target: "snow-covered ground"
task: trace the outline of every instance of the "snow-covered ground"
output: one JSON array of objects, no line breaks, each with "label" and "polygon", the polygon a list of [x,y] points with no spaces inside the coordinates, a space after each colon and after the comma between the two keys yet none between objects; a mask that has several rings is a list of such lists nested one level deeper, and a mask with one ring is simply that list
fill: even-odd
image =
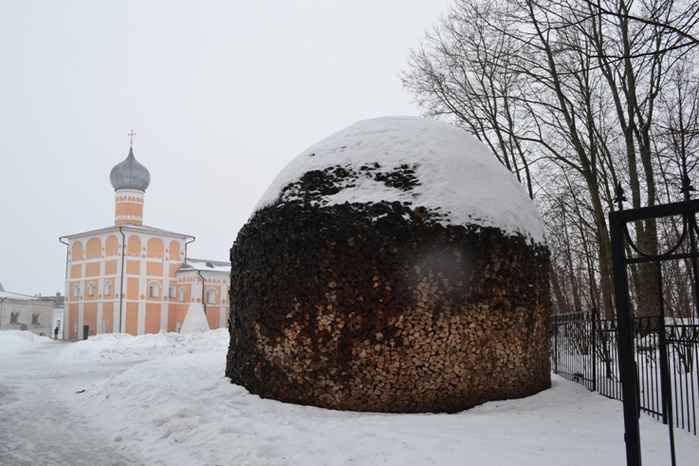
[{"label": "snow-covered ground", "polygon": [[[618,465],[625,464],[622,405],[553,375],[553,388],[527,399],[493,402],[456,414],[386,414],[333,411],[261,399],[223,377],[228,336],[225,330],[184,334],[164,333],[137,337],[106,334],[76,343],[55,342],[26,332],[0,331],[0,465],[358,465]],[[642,415],[641,424],[644,463],[652,465],[670,464],[667,426]],[[675,431],[679,465],[695,464],[699,455],[699,438],[682,431]]]}]

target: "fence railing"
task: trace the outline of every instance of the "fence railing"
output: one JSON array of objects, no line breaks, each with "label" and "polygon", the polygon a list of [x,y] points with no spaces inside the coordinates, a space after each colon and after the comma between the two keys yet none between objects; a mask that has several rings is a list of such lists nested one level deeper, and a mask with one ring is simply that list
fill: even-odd
[{"label": "fence railing", "polygon": [[[643,317],[632,320],[640,405],[641,411],[665,422],[672,421],[676,427],[697,435],[698,430],[699,392],[699,322],[679,319],[662,322],[659,318]],[[619,362],[617,346],[617,321],[612,319],[600,319],[595,312],[580,312],[553,316],[551,321],[552,329],[552,341],[551,362],[553,371],[566,379],[577,382],[592,390],[610,398],[622,400],[621,382],[619,378]],[[664,350],[668,360],[669,384],[663,396],[660,359]],[[663,406],[671,406],[673,412],[668,412]]]}]

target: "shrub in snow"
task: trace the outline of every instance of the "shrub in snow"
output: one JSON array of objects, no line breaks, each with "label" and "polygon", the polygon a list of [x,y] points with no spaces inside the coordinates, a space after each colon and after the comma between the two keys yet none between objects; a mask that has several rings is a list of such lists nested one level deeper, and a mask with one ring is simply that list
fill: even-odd
[{"label": "shrub in snow", "polygon": [[255,394],[278,400],[338,409],[393,412],[454,412],[491,400],[528,396],[550,386],[548,323],[550,308],[548,289],[548,256],[539,213],[513,176],[474,138],[451,125],[412,117],[388,117],[360,122],[323,140],[294,159],[275,179],[231,248],[232,274],[230,338],[226,375]]}]

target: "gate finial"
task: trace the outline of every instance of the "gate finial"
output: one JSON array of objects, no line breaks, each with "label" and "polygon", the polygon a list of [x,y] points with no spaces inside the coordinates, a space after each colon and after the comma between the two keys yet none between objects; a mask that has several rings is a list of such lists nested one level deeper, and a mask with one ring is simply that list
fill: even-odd
[{"label": "gate finial", "polygon": [[684,199],[685,201],[690,200],[690,193],[696,189],[692,186],[691,181],[687,174],[684,174],[682,180],[682,186],[680,192],[684,193]]},{"label": "gate finial", "polygon": [[617,203],[618,207],[618,210],[623,210],[623,202],[627,200],[624,194],[624,192],[620,182],[617,182],[617,185],[615,189],[615,196],[613,200],[613,202]]}]

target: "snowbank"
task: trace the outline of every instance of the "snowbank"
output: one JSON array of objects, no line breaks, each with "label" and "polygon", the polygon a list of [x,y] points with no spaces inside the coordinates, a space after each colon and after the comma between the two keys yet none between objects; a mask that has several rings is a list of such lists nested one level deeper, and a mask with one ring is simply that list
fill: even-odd
[{"label": "snowbank", "polygon": [[47,337],[37,335],[29,331],[11,330],[0,330],[0,355],[4,355],[25,349],[35,343],[42,342],[52,342],[53,340]]},{"label": "snowbank", "polygon": [[180,332],[184,334],[195,332],[208,331],[210,329],[203,306],[201,303],[192,302],[189,306],[188,310],[181,328]]},{"label": "snowbank", "polygon": [[88,339],[71,344],[60,354],[60,358],[66,362],[74,361],[83,363],[96,362],[103,360],[147,359],[157,359],[186,354],[226,351],[229,339],[227,329],[218,329],[207,332],[196,332],[185,334],[163,332],[135,337],[127,334],[100,334],[93,336]]}]

